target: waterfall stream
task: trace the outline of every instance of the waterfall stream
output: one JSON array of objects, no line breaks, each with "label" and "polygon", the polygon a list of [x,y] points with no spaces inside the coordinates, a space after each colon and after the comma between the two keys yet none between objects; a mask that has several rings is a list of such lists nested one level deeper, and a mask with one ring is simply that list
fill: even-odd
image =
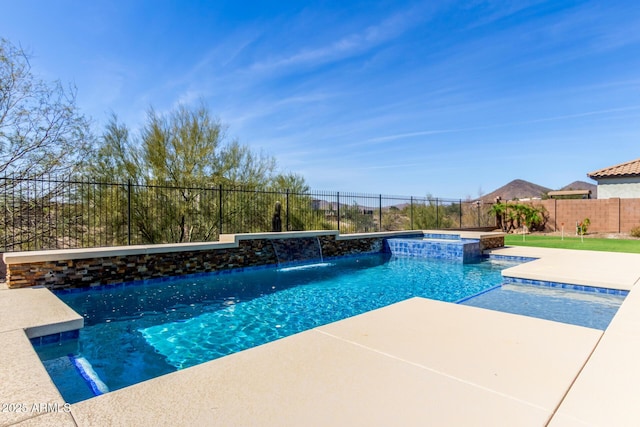
[{"label": "waterfall stream", "polygon": [[305,237],[303,238],[279,239],[272,239],[271,242],[278,261],[278,267],[291,266],[312,266],[324,265],[321,245],[318,237]]}]

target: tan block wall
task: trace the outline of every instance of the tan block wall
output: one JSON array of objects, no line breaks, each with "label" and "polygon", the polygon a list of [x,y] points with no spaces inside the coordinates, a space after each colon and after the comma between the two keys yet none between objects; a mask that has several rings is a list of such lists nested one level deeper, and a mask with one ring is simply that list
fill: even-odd
[{"label": "tan block wall", "polygon": [[547,231],[560,231],[563,223],[565,232],[570,233],[575,233],[576,222],[589,218],[591,224],[587,232],[614,233],[628,233],[634,228],[640,226],[640,199],[625,199],[614,198],[610,199],[595,199],[573,200],[552,199],[533,202],[535,206],[543,206],[548,213]]},{"label": "tan block wall", "polygon": [[640,199],[620,199],[620,229],[629,231],[634,228],[640,226]]}]

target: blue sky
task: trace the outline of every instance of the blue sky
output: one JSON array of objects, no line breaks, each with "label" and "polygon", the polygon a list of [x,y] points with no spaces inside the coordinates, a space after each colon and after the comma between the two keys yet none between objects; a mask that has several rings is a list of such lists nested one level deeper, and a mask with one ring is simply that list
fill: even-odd
[{"label": "blue sky", "polygon": [[408,195],[465,198],[487,193],[514,179],[523,179],[555,189],[577,180],[589,181],[585,173],[640,157],[640,4],[637,0],[579,1],[312,1],[88,1],[0,0],[0,35],[31,53],[33,71],[43,78],[76,84],[80,110],[92,119],[98,134],[112,112],[133,129],[139,129],[151,105],[159,112],[204,101],[227,127],[229,135],[256,149],[275,156],[281,169],[302,174],[313,189]]}]

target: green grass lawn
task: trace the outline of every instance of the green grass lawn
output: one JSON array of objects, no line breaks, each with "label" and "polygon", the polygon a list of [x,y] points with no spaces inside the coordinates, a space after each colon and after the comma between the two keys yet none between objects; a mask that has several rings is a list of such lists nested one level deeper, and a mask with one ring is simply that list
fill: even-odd
[{"label": "green grass lawn", "polygon": [[526,235],[523,242],[523,235],[513,234],[505,235],[505,245],[510,246],[525,246],[570,249],[617,252],[640,253],[640,240],[614,239],[585,237],[583,242],[579,237],[564,237],[564,239],[558,236]]}]

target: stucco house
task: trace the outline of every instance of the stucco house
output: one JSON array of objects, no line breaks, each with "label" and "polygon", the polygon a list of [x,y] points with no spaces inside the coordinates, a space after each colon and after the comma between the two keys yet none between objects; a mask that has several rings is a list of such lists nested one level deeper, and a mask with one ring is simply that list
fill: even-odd
[{"label": "stucco house", "polygon": [[599,199],[616,198],[640,198],[640,159],[635,160],[612,166],[588,173],[587,176],[597,181],[597,193]]}]

